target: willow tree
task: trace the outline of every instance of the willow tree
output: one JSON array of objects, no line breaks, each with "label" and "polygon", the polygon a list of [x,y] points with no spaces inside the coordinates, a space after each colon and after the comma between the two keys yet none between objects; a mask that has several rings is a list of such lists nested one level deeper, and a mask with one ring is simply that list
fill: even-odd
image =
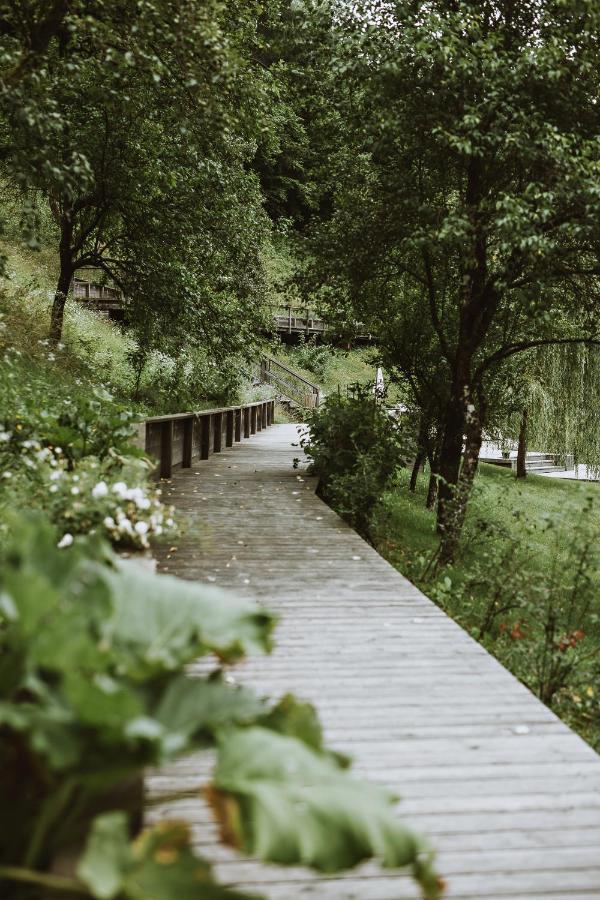
[{"label": "willow tree", "polygon": [[426,319],[446,374],[448,395],[443,412],[438,513],[442,562],[453,560],[490,410],[490,396],[502,374],[505,359],[539,346],[599,340],[598,289],[600,234],[600,197],[597,187],[600,118],[599,91],[600,7],[592,0],[517,4],[510,0],[431,0],[414,3],[374,0],[339,8],[338,103],[347,120],[342,143],[332,156],[335,213],[319,232],[322,277],[329,301],[347,308],[380,336],[391,327],[379,313],[394,304],[393,328],[410,328],[415,318],[405,299],[419,295],[421,316]]},{"label": "willow tree", "polygon": [[519,441],[517,476],[522,477],[526,475],[525,454],[527,447],[557,455],[565,459],[572,456],[575,465],[584,463],[592,473],[600,473],[600,406],[598,402],[600,395],[600,347],[573,344],[544,348],[526,355],[513,367],[514,383],[512,390],[512,404],[508,407],[506,418],[497,423],[498,433]]}]

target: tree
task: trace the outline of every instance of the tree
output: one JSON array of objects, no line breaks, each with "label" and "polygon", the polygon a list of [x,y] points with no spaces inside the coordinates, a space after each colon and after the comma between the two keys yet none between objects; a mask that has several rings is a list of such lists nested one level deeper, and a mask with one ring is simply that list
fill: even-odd
[{"label": "tree", "polygon": [[427,320],[426,359],[434,348],[446,377],[447,394],[439,426],[442,434],[439,470],[438,526],[441,536],[441,563],[453,560],[490,410],[489,397],[507,359],[535,347],[598,341],[598,263],[600,208],[596,178],[600,116],[597,101],[600,9],[590,0],[574,3],[552,0],[542,4],[433,0],[424,4],[364,2],[339,13],[338,75],[345,75],[337,96],[338,107],[348,111],[348,94],[354,99],[346,118],[346,146],[339,146],[331,161],[337,177],[334,216],[316,232],[326,247],[319,260],[321,282],[327,280],[327,298],[384,335],[391,325],[380,313],[382,303],[396,311],[391,324],[398,334],[412,326],[416,296],[421,318]]},{"label": "tree", "polygon": [[[255,134],[260,128],[261,83],[227,30],[230,11],[216,4],[154,0],[143,4],[111,2],[98,6],[81,3],[58,5],[51,35],[36,16],[37,3],[11,9],[3,38],[12,51],[4,81],[5,88],[21,72],[17,93],[2,91],[4,172],[29,195],[41,195],[49,201],[58,230],[60,269],[52,313],[51,338],[60,340],[65,302],[72,276],[82,266],[98,266],[120,285],[131,300],[130,318],[146,342],[164,334],[164,321],[169,321],[172,340],[190,334],[219,341],[227,331],[239,348],[259,323],[262,276],[258,253],[266,228],[257,181],[247,169]],[[28,51],[41,27],[47,38],[34,59]],[[251,10],[238,17],[238,28],[249,22]]]}]

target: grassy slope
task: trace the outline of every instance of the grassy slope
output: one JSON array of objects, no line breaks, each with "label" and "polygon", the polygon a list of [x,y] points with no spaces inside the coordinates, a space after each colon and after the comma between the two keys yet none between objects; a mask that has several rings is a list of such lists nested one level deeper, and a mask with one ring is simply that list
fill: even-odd
[{"label": "grassy slope", "polygon": [[[370,347],[357,348],[349,351],[327,346],[323,354],[324,363],[322,372],[316,372],[303,365],[302,350],[294,346],[286,346],[282,344],[280,350],[273,354],[276,359],[289,366],[310,381],[317,384],[325,394],[334,392],[340,389],[343,393],[347,387],[356,383],[364,384],[374,382],[376,373],[376,363],[374,359],[374,349]],[[395,393],[393,388],[390,392],[390,398],[395,400]]]},{"label": "grassy slope", "polygon": [[[595,518],[600,533],[600,485],[593,483],[566,481],[533,475],[519,481],[508,470],[482,463],[469,510],[467,524],[479,516],[493,516],[494,521],[512,529],[519,527],[514,512],[519,511],[533,519],[546,514],[577,515],[586,497],[591,495],[596,498]],[[400,478],[402,489],[388,495],[385,500],[385,518],[380,519],[380,527],[388,533],[381,533],[382,546],[385,551],[385,540],[403,542],[393,550],[393,563],[410,569],[413,575],[415,555],[432,552],[436,546],[435,517],[424,505],[428,479],[421,475],[416,494],[410,494],[406,488],[409,473],[403,472]],[[540,533],[537,542],[537,562],[540,567],[547,565],[550,559],[551,547],[547,535]],[[458,578],[469,563],[468,547],[455,571]]]},{"label": "grassy slope", "polygon": [[[436,582],[426,575],[426,565],[437,545],[434,514],[425,508],[427,478],[422,475],[415,495],[408,491],[408,471],[402,471],[397,488],[386,495],[378,510],[375,528],[377,549],[397,568],[427,593],[438,598],[444,609],[465,627],[476,631],[487,599],[484,586],[479,587],[480,592],[470,604],[464,605],[456,590],[463,583],[478,552],[477,544],[468,540],[456,565],[442,576],[451,578],[452,588],[446,593],[438,596]],[[600,535],[600,485],[595,483],[580,483],[531,475],[525,480],[517,480],[509,471],[482,463],[467,517],[466,529],[473,528],[475,521],[483,519],[496,523],[518,534],[522,517],[538,523],[545,516],[559,519],[563,528],[575,523],[588,499],[593,500],[592,524]],[[554,529],[537,528],[526,536],[534,551],[527,556],[527,568],[533,583],[541,572],[548,572],[562,552]],[[579,699],[576,694],[558,712],[600,751],[600,735],[594,725],[589,723],[579,706]],[[498,640],[486,640],[486,646],[506,664],[505,647]],[[591,619],[585,632],[600,650],[600,628]],[[600,574],[598,610],[600,614]]]},{"label": "grassy slope", "polygon": [[35,253],[14,245],[3,244],[1,249],[8,257],[7,270],[9,277],[0,290],[1,310],[5,327],[2,341],[23,353],[23,365],[29,367],[43,383],[45,377],[51,384],[60,384],[63,390],[77,392],[78,382],[89,380],[108,389],[125,400],[130,396],[132,375],[126,356],[133,346],[132,340],[124,335],[118,327],[108,320],[71,302],[66,307],[63,341],[64,347],[56,355],[56,359],[48,358],[47,336],[50,312],[49,292],[53,289],[55,281],[54,260],[51,253]]}]

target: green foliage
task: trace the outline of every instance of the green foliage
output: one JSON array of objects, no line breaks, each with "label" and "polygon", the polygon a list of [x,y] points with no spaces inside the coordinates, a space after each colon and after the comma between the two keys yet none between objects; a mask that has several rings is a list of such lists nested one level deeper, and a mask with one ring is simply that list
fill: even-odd
[{"label": "green foliage", "polygon": [[371,534],[371,517],[376,504],[410,451],[410,440],[397,423],[378,402],[369,388],[363,388],[346,398],[339,394],[329,396],[323,407],[310,415],[308,421],[309,431],[303,442],[305,452],[311,460],[311,472],[319,477],[319,493],[352,525],[366,538]]},{"label": "green foliage", "polygon": [[[386,792],[353,780],[332,761],[310,751],[306,746],[284,735],[276,736],[263,728],[254,728],[231,732],[220,750],[212,798],[221,819],[222,827],[242,850],[277,863],[303,865],[330,873],[351,867],[369,857],[377,856],[386,867],[415,865],[415,875],[421,873],[419,855],[427,867],[427,850],[399,825],[392,813],[394,798]],[[352,811],[361,808],[360,820],[356,819]],[[289,779],[290,771],[294,771],[294,780]],[[432,878],[431,890],[436,886]]]},{"label": "green foliage", "polygon": [[440,500],[438,512],[444,562],[452,559],[469,495],[481,434],[494,419],[494,407],[511,378],[502,364],[532,348],[600,340],[598,301],[599,198],[596,182],[598,159],[598,6],[593,0],[523,4],[438,0],[423,4],[366,0],[338,8],[328,90],[338,119],[328,136],[328,211],[312,232],[310,284],[340,324],[361,320],[381,344],[382,362],[410,389],[412,402],[433,425],[439,444]]},{"label": "green foliage", "polygon": [[[427,898],[439,897],[439,889],[425,845],[401,828],[391,814],[391,799],[382,790],[353,781],[343,771],[342,760],[323,747],[320,727],[311,707],[288,696],[274,707],[248,690],[228,685],[217,668],[208,676],[187,678],[184,667],[199,656],[212,655],[225,662],[270,649],[274,617],[265,610],[213,588],[145,572],[135,563],[118,561],[100,541],[80,538],[67,549],[57,548],[57,531],[41,520],[14,519],[11,525],[12,540],[2,556],[0,572],[0,829],[7,838],[0,849],[0,884],[11,900],[31,898],[31,886],[76,891],[88,897],[170,900],[242,897],[213,883],[210,865],[192,852],[187,825],[169,822],[150,828],[129,844],[129,833],[136,829],[142,803],[141,778],[144,770],[199,747],[217,747],[217,769],[209,793],[228,841],[271,862],[301,863],[332,872],[374,855],[390,866],[410,865]],[[68,876],[55,876],[50,869],[71,860]],[[299,818],[297,802],[307,802],[306,811]]]},{"label": "green foliage", "polygon": [[315,378],[317,382],[323,381],[326,375],[329,360],[332,354],[332,349],[326,345],[318,344],[314,336],[307,339],[301,334],[299,343],[294,348],[293,354],[295,359],[303,369],[308,370]]},{"label": "green foliage", "polygon": [[600,559],[597,542],[600,519],[598,488],[594,485],[577,484],[530,475],[526,482],[515,482],[510,473],[484,465],[477,481],[459,555],[454,566],[440,573],[431,565],[437,549],[433,515],[422,506],[422,487],[415,497],[402,488],[387,494],[376,518],[376,544],[389,559],[478,639],[545,702],[597,747],[600,721],[597,685],[600,651]]}]

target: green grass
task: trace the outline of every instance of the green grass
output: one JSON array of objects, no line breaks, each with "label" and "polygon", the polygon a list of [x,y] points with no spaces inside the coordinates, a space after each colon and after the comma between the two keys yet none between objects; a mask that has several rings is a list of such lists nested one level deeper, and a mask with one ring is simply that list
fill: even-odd
[{"label": "green grass", "polygon": [[[279,361],[287,365],[308,380],[318,385],[325,395],[339,390],[345,392],[347,387],[357,383],[363,384],[374,383],[377,369],[373,347],[364,347],[350,350],[346,350],[323,344],[318,366],[311,367],[306,364],[306,353],[302,346],[287,346],[282,344],[280,349],[272,355]],[[389,392],[390,401],[395,402],[397,398],[397,392],[392,385]],[[384,372],[384,381],[388,384]]]},{"label": "green grass", "polygon": [[[468,511],[461,550],[454,567],[437,571],[432,563],[438,543],[434,513],[426,509],[427,474],[421,475],[415,495],[408,491],[409,472],[403,469],[393,490],[386,493],[376,512],[373,530],[375,546],[388,560],[477,638],[525,683],[536,689],[536,645],[544,625],[544,587],[552,583],[561,610],[568,610],[569,592],[562,587],[565,572],[574,568],[573,557],[569,555],[574,533],[584,518],[593,534],[600,535],[600,483],[573,482],[533,475],[518,481],[510,471],[481,463]],[[581,648],[589,658],[552,701],[552,708],[600,751],[600,697],[595,686],[599,670],[593,668],[596,653],[600,661],[600,571],[596,562],[587,596],[594,598],[583,623],[572,622],[571,630],[583,626],[585,643]],[[517,597],[520,605],[499,615],[484,636],[480,634],[486,611],[495,595],[502,604]],[[528,637],[513,639],[507,633],[521,621]]]},{"label": "green grass", "polygon": [[[544,515],[577,517],[587,496],[596,497],[596,508],[593,515],[600,534],[600,484],[562,480],[528,474],[527,479],[516,479],[512,473],[503,468],[483,463],[475,483],[467,517],[467,527],[478,518],[492,518],[494,522],[509,529],[518,529],[518,514],[537,520]],[[421,474],[416,492],[412,494],[407,490],[409,474],[405,469],[400,475],[398,489],[387,495],[380,510],[377,526],[382,549],[389,545],[390,559],[399,567],[407,569],[414,575],[416,555],[433,553],[437,545],[434,513],[426,509],[427,474]],[[551,559],[552,547],[549,534],[540,530],[536,543],[538,568],[546,566]],[[456,577],[460,577],[474,555],[468,546],[464,548],[454,571]]]}]

